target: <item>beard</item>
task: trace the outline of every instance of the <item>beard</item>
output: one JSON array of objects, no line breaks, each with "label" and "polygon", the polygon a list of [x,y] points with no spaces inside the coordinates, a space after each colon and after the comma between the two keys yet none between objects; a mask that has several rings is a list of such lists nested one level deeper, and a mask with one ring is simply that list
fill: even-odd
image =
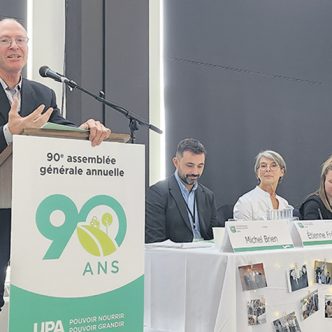
[{"label": "beard", "polygon": [[188,185],[194,185],[197,181],[200,176],[201,175],[195,174],[178,174],[180,179],[181,179],[181,181]]}]

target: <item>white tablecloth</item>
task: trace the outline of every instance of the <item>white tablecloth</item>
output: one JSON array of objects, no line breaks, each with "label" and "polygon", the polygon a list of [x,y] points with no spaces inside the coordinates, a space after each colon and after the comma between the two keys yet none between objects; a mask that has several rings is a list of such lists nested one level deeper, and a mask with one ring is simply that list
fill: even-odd
[{"label": "white tablecloth", "polygon": [[[254,252],[248,253],[221,253],[214,248],[181,249],[149,247],[145,252],[145,323],[147,327],[169,332],[241,332],[250,331],[265,332],[274,331],[272,321],[284,315],[294,311],[296,315],[302,332],[323,331],[332,331],[332,319],[324,318],[324,296],[332,293],[332,285],[319,285],[314,282],[314,261],[319,260],[332,262],[332,247],[299,248],[283,250]],[[243,291],[238,270],[238,266],[258,263],[264,263],[268,287],[250,291]],[[262,297],[266,300],[267,323],[252,327],[248,326],[247,317],[247,301]],[[301,267],[305,263],[308,269],[309,287],[289,293],[287,283],[287,270],[294,267],[294,263]],[[301,319],[300,300],[315,289],[319,289],[319,311],[315,313],[305,320]]]}]

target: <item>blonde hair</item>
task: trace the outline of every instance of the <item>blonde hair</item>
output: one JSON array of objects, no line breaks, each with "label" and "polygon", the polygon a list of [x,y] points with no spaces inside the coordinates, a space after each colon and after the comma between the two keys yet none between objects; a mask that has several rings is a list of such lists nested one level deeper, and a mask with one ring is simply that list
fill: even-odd
[{"label": "blonde hair", "polygon": [[332,212],[332,208],[330,203],[329,202],[325,189],[325,186],[326,176],[329,171],[332,171],[332,155],[322,164],[322,168],[320,180],[320,185],[318,191],[315,193],[319,196],[323,203],[326,208],[331,212]]}]

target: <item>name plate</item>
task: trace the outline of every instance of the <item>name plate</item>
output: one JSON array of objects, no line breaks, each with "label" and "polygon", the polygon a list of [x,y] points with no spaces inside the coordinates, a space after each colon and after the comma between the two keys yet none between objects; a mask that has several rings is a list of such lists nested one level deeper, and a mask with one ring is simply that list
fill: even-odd
[{"label": "name plate", "polygon": [[272,250],[293,248],[294,246],[290,233],[287,221],[280,220],[278,221],[232,221],[225,224],[227,234],[229,238],[230,244],[234,252],[239,252],[263,250]]},{"label": "name plate", "polygon": [[301,240],[303,246],[324,245],[328,244],[332,244],[332,220],[314,220],[310,221],[299,221],[295,222],[295,225]]}]

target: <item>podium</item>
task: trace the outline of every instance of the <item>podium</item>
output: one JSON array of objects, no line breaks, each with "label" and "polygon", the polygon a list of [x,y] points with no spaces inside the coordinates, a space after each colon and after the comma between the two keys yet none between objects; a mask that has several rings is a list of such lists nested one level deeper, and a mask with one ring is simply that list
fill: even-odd
[{"label": "podium", "polygon": [[1,155],[1,178],[10,189],[9,172],[12,165],[12,200],[3,201],[4,205],[12,207],[11,267],[10,290],[9,332],[21,332],[27,330],[35,332],[48,331],[106,331],[114,328],[121,332],[143,332],[144,265],[144,206],[145,186],[144,145],[121,144],[128,136],[117,136],[117,142],[105,142],[93,148],[89,141],[64,137],[42,137],[45,133],[38,132],[39,136],[32,134],[14,136],[12,147],[8,147]]}]

